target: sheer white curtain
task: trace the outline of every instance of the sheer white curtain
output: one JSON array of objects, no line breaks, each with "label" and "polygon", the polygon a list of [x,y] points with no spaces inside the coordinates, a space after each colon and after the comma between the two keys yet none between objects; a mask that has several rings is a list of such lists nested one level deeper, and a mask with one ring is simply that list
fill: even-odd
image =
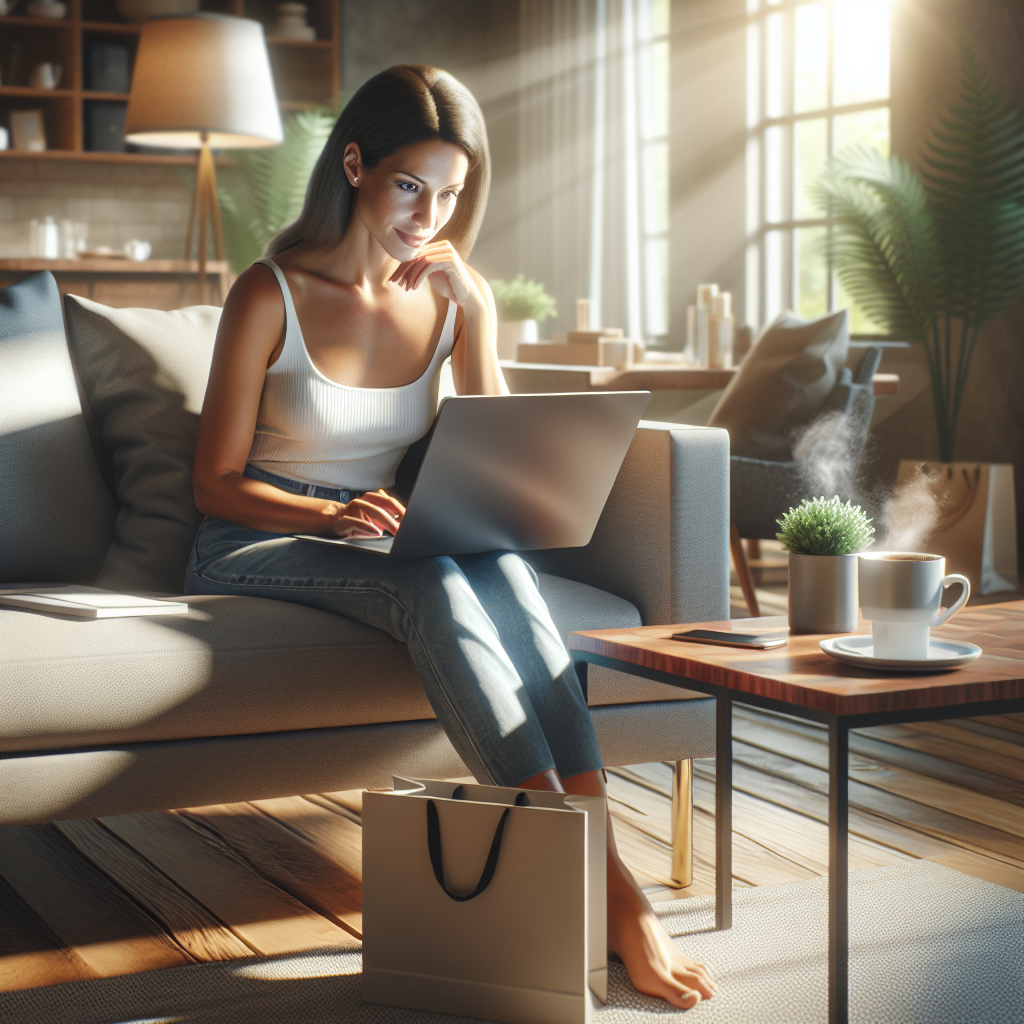
[{"label": "sheer white curtain", "polygon": [[575,298],[589,297],[593,326],[622,326],[630,337],[652,339],[665,334],[666,205],[661,194],[667,187],[667,77],[662,75],[658,45],[661,0],[521,0],[519,229],[517,243],[521,272],[543,282],[559,302],[559,328],[575,327]]}]

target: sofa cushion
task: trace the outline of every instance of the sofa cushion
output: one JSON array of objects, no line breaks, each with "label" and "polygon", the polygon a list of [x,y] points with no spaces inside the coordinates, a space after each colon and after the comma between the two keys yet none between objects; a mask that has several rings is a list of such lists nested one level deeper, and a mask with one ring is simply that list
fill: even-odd
[{"label": "sofa cushion", "polygon": [[107,588],[175,593],[181,588],[190,548],[201,518],[194,505],[191,477],[197,431],[221,309],[204,305],[171,311],[133,308],[115,309],[69,294],[66,303],[69,342],[87,401],[112,465],[118,508],[114,540],[100,570],[96,585]]},{"label": "sofa cushion", "polygon": [[43,271],[0,290],[0,464],[3,476],[0,485],[0,580],[7,583],[46,582],[93,583],[111,542],[115,505],[98,469],[90,441],[64,333],[59,292],[53,274]]},{"label": "sofa cushion", "polygon": [[711,415],[707,426],[726,428],[730,433],[732,455],[777,461],[791,460],[794,431],[810,422],[824,406],[847,359],[849,343],[847,312],[843,310],[817,320],[805,321],[791,313],[782,313],[764,332],[747,355]]},{"label": "sofa cushion", "polygon": [[[381,631],[329,612],[267,599],[229,596],[188,596],[188,615],[148,618],[70,620],[14,610],[0,610],[0,679],[0,751],[50,750],[93,745],[277,732],[315,728],[429,719],[434,716],[405,647]],[[577,582],[540,576],[541,589],[561,630],[639,625],[639,613],[628,602]]]}]

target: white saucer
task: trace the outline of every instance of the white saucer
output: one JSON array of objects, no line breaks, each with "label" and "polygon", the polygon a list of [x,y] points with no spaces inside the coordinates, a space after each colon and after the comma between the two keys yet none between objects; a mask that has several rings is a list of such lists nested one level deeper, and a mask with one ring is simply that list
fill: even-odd
[{"label": "white saucer", "polygon": [[843,636],[820,641],[819,646],[827,654],[846,664],[878,670],[882,669],[906,672],[930,672],[961,667],[977,659],[982,653],[982,649],[974,644],[958,641],[930,639],[927,660],[909,659],[876,658],[873,653],[873,637],[862,636]]}]

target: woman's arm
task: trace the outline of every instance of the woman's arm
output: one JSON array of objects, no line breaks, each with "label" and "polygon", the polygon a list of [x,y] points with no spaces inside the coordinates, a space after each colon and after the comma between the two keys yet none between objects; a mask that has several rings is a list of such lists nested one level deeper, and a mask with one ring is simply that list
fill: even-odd
[{"label": "woman's arm", "polygon": [[372,495],[346,504],[292,494],[242,475],[252,444],[266,372],[282,349],[285,317],[281,291],[268,268],[256,265],[241,274],[227,297],[218,332],[209,379],[200,420],[192,484],[197,507],[203,514],[255,529],[281,533],[303,533],[344,536],[379,536],[382,529],[395,532],[402,509],[398,503],[384,495]]},{"label": "woman's arm", "polygon": [[410,288],[417,288],[426,276],[435,291],[458,304],[452,363],[453,379],[459,395],[505,395],[509,393],[498,361],[496,343],[497,321],[495,304],[489,285],[482,276],[463,262],[450,242],[443,240],[426,244],[415,259],[401,265],[391,279]]}]

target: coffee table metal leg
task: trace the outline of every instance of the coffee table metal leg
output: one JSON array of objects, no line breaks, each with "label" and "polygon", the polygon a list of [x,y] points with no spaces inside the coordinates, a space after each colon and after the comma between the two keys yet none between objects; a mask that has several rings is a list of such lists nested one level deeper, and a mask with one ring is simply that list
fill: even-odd
[{"label": "coffee table metal leg", "polygon": [[829,1016],[829,1024],[848,1024],[849,987],[848,982],[849,959],[848,872],[848,731],[841,720],[833,720],[829,726]]},{"label": "coffee table metal leg", "polygon": [[720,930],[731,928],[732,918],[732,700],[718,695],[716,718],[716,928]]}]

